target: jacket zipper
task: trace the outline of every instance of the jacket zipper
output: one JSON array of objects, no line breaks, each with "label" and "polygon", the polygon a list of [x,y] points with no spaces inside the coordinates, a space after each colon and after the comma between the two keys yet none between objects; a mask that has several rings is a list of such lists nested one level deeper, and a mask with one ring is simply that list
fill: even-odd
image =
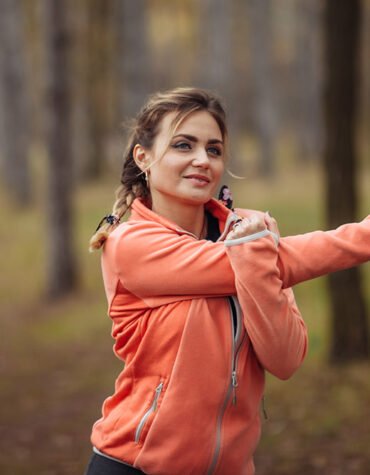
[{"label": "jacket zipper", "polygon": [[222,420],[232,393],[233,393],[233,404],[236,405],[236,389],[238,385],[237,376],[237,359],[241,347],[244,340],[245,332],[243,334],[243,338],[239,342],[242,330],[240,306],[236,297],[232,297],[236,311],[236,328],[234,328],[234,322],[232,313],[231,304],[230,305],[231,330],[232,332],[232,347],[231,370],[231,378],[225,398],[217,419],[216,430],[216,443],[212,459],[207,475],[211,475],[214,471],[218,460],[221,447],[221,436]]},{"label": "jacket zipper", "polygon": [[161,382],[156,389],[152,405],[151,406],[144,414],[141,419],[137,427],[135,434],[135,442],[138,443],[140,439],[140,436],[147,420],[152,413],[156,411],[159,397],[163,388],[163,382]]},{"label": "jacket zipper", "polygon": [[232,365],[231,382],[233,390],[233,405],[236,405],[236,389],[238,385],[237,376],[237,358],[241,345],[242,341],[239,342],[242,328],[240,313],[241,315],[239,303],[236,297],[231,297],[234,303],[236,314],[236,328],[234,328],[234,321],[232,318],[233,342],[233,355]]}]

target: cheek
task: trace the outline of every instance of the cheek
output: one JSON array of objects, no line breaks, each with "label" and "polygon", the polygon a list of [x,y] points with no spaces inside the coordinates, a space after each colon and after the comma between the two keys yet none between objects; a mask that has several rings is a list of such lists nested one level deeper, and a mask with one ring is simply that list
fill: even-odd
[{"label": "cheek", "polygon": [[215,172],[215,176],[219,177],[217,178],[220,179],[223,174],[225,169],[225,165],[224,162],[220,162],[219,164],[218,162]]},{"label": "cheek", "polygon": [[219,164],[214,170],[213,172],[214,182],[215,180],[212,192],[214,193],[217,188],[218,188],[225,169],[224,164]]},{"label": "cheek", "polygon": [[159,178],[165,176],[171,171],[170,168],[166,162],[162,159],[157,162],[153,163],[150,168],[150,172],[153,177]]},{"label": "cheek", "polygon": [[160,162],[152,166],[150,171],[152,186],[155,187],[161,188],[170,186],[174,186],[179,178],[180,174],[176,167],[169,165],[165,162]]}]

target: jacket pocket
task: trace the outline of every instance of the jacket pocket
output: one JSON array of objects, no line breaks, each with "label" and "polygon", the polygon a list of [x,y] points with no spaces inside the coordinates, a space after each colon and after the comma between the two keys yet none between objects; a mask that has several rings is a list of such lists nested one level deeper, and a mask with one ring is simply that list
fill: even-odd
[{"label": "jacket pocket", "polygon": [[147,422],[151,415],[152,414],[157,410],[158,405],[158,401],[160,397],[163,387],[164,383],[160,381],[160,383],[155,390],[155,391],[152,403],[148,410],[144,413],[136,429],[135,434],[135,443],[139,443],[142,432]]}]

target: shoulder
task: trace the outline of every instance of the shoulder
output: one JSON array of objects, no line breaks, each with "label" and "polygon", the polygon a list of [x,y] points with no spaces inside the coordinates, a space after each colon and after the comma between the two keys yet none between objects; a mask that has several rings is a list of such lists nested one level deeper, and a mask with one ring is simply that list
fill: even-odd
[{"label": "shoulder", "polygon": [[129,221],[121,224],[110,234],[105,243],[103,251],[103,260],[115,268],[118,264],[119,268],[124,262],[125,266],[136,265],[151,257],[159,257],[162,253],[175,248],[181,244],[185,240],[190,239],[189,236],[180,236],[175,230],[168,228],[160,223],[141,220],[136,221]]},{"label": "shoulder", "polygon": [[126,247],[128,251],[133,246],[137,247],[144,243],[147,247],[155,236],[163,236],[169,233],[174,233],[169,230],[159,223],[144,221],[127,221],[118,226],[108,237],[103,250],[115,249],[118,247]]}]

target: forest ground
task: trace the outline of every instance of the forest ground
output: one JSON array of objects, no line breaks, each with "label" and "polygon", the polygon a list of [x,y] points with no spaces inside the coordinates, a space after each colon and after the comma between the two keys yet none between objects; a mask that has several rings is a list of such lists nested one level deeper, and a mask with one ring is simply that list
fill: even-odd
[{"label": "forest ground", "polygon": [[[76,218],[78,260],[80,267],[80,287],[75,293],[58,302],[48,302],[43,295],[45,251],[44,233],[45,210],[40,200],[35,208],[16,213],[2,200],[0,205],[3,218],[0,229],[4,259],[0,278],[1,348],[0,371],[0,474],[5,475],[69,475],[82,474],[91,452],[89,437],[92,423],[99,417],[102,400],[112,392],[115,379],[122,365],[113,355],[109,320],[106,316],[105,300],[101,280],[98,255],[88,255],[86,243],[98,220],[111,206],[113,184],[109,181],[78,190]],[[262,424],[262,438],[256,457],[257,475],[353,475],[369,474],[370,458],[370,361],[353,363],[340,367],[331,367],[326,363],[329,341],[328,307],[324,278],[297,286],[297,300],[310,330],[310,350],[304,365],[291,380],[282,382],[272,377],[267,377],[266,402],[268,417]],[[320,226],[322,197],[319,172],[314,168],[282,175],[272,184],[257,180],[236,186],[236,198],[241,206],[269,210],[279,221],[282,234],[305,232]],[[366,296],[370,309],[370,268],[366,264]],[[368,194],[362,201],[370,202]],[[369,180],[369,172],[363,179]]]}]

